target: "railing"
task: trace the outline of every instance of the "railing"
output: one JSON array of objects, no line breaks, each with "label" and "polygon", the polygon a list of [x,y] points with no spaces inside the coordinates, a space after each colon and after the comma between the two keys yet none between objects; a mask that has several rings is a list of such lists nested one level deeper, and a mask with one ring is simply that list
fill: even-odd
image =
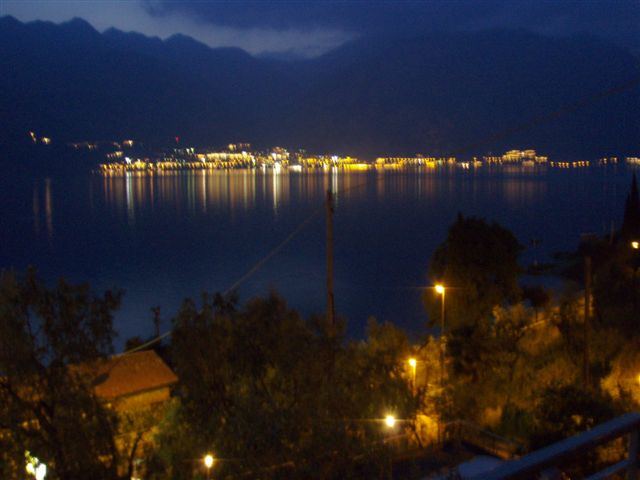
[{"label": "railing", "polygon": [[639,447],[640,413],[630,413],[599,425],[590,430],[531,453],[516,460],[509,461],[492,471],[473,478],[473,480],[504,480],[538,478],[553,480],[561,478],[561,470],[563,465],[580,454],[593,449],[608,442],[627,435],[628,439],[628,454],[625,459],[605,469],[586,478],[586,480],[602,480],[626,471],[628,480],[638,480],[638,457]]},{"label": "railing", "polygon": [[460,442],[504,460],[510,459],[520,454],[524,451],[524,445],[512,440],[482,429],[481,427],[469,422],[459,420],[446,424],[444,432],[445,441],[451,441]]}]

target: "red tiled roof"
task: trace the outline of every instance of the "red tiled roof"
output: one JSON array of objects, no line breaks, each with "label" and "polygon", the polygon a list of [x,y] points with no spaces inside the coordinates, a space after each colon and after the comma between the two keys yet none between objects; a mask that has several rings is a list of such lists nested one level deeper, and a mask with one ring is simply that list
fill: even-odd
[{"label": "red tiled roof", "polygon": [[177,382],[178,378],[160,357],[152,350],[147,350],[113,357],[100,365],[96,380],[95,392],[101,398],[111,399],[163,387],[169,386]]}]

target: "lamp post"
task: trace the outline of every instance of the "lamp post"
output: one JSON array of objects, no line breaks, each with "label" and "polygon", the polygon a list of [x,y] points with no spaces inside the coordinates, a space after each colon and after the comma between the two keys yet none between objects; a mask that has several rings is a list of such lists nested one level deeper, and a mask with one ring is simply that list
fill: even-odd
[{"label": "lamp post", "polygon": [[203,462],[205,466],[207,474],[206,476],[207,480],[211,479],[210,478],[210,471],[213,465],[215,460],[212,454],[206,454],[203,459]]},{"label": "lamp post", "polygon": [[637,311],[637,273],[640,266],[640,258],[638,254],[640,249],[640,241],[634,240],[629,243],[631,247],[635,252],[633,260],[633,278],[632,276],[633,284],[632,286],[633,290],[633,297],[634,311]]},{"label": "lamp post", "polygon": [[441,329],[440,334],[440,387],[443,388],[444,384],[444,345],[445,323],[445,300],[446,290],[443,284],[436,284],[434,288],[437,294],[441,295],[441,321],[440,325]]},{"label": "lamp post", "polygon": [[[441,327],[439,344],[440,356],[440,397],[442,400],[444,389],[444,373],[445,365],[444,367],[445,354],[444,345],[445,323],[445,301],[446,289],[443,284],[436,284],[434,288],[437,294],[441,295],[441,322],[440,327]],[[443,421],[439,420],[438,423],[438,437],[441,442],[443,440],[442,435],[443,434],[441,425]]]}]

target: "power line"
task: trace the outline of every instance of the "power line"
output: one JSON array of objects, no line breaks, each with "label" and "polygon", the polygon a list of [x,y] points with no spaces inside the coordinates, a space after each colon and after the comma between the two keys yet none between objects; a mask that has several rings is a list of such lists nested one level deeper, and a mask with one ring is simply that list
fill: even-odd
[{"label": "power line", "polygon": [[277,246],[273,249],[264,257],[259,261],[246,273],[222,294],[226,295],[238,287],[242,283],[257,271],[268,261],[274,256],[288,243],[320,212],[322,211],[322,208],[317,209],[302,222]]}]

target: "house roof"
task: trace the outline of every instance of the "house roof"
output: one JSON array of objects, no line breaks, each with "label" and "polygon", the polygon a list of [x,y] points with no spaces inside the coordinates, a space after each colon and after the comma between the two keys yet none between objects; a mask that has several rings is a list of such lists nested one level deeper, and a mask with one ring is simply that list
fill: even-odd
[{"label": "house roof", "polygon": [[107,399],[112,399],[172,385],[178,381],[177,377],[162,359],[152,349],[128,354],[115,356],[100,364],[95,382],[95,391],[98,396]]}]

